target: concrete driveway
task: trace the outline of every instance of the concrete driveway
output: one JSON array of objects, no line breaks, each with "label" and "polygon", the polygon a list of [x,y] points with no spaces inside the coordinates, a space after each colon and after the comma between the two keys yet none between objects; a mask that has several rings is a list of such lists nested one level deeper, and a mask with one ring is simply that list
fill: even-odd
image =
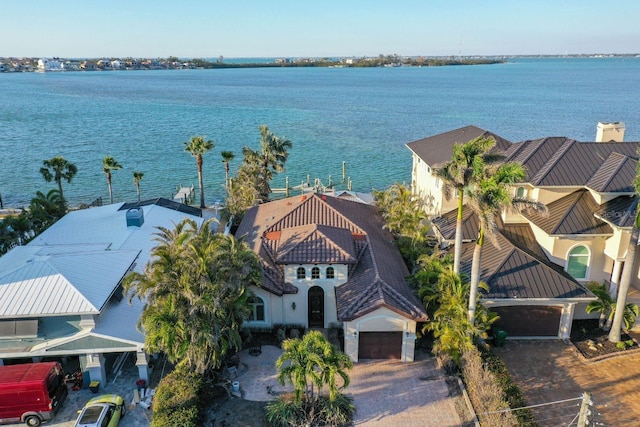
[{"label": "concrete driveway", "polygon": [[[640,356],[638,350],[619,356],[595,362],[585,362],[577,355],[574,346],[557,340],[515,341],[508,340],[504,347],[492,349],[506,364],[510,375],[523,392],[528,405],[536,405],[580,397],[583,392],[591,392],[596,409],[596,421],[602,426],[640,426]],[[532,410],[540,426],[551,426],[568,425],[578,412],[578,401],[541,406]]]}]

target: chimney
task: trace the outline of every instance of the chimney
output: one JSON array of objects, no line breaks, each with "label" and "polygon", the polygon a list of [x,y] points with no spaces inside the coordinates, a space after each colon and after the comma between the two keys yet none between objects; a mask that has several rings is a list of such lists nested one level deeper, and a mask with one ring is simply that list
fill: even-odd
[{"label": "chimney", "polygon": [[610,123],[604,122],[598,122],[597,129],[596,142],[623,142],[625,130],[625,126],[623,122],[614,122]]},{"label": "chimney", "polygon": [[131,208],[126,211],[126,223],[127,227],[134,226],[139,228],[144,222],[144,210],[140,207],[134,207],[136,208]]}]

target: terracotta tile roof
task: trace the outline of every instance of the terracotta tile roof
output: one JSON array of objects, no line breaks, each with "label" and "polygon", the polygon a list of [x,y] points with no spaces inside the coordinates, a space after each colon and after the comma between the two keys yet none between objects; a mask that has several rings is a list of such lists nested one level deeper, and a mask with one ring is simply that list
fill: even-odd
[{"label": "terracotta tile roof", "polygon": [[600,208],[589,191],[584,189],[573,192],[566,196],[547,205],[548,211],[548,217],[532,212],[524,211],[523,215],[537,226],[550,235],[575,235],[579,234],[604,235],[612,234],[613,231],[609,225],[594,216],[594,212],[598,211]]},{"label": "terracotta tile roof", "polygon": [[272,253],[276,263],[281,264],[324,263],[355,264],[357,255],[352,233],[347,229],[312,224],[286,229],[273,233],[266,232],[263,238],[263,243]]},{"label": "terracotta tile roof", "polygon": [[621,196],[601,205],[595,213],[595,216],[615,226],[623,228],[629,228],[633,227],[637,213],[639,200],[638,196]]},{"label": "terracotta tile roof", "polygon": [[455,144],[462,144],[481,136],[492,137],[496,140],[495,150],[502,151],[507,149],[511,146],[511,142],[497,135],[485,130],[472,125],[464,127],[408,143],[407,147],[425,162],[432,167],[436,167],[450,160],[452,156],[453,148]]},{"label": "terracotta tile roof", "polygon": [[424,309],[405,281],[409,273],[390,233],[383,229],[383,222],[378,210],[375,206],[327,196],[313,195],[293,197],[255,206],[246,212],[235,236],[242,236],[263,259],[264,266],[263,285],[265,289],[277,295],[298,291],[292,284],[284,283],[282,264],[290,263],[294,264],[324,262],[319,260],[338,260],[347,264],[352,263],[348,281],[336,288],[336,302],[339,320],[349,320],[381,307],[386,307],[412,319],[427,320]]},{"label": "terracotta tile roof", "polygon": [[[481,270],[480,279],[489,285],[489,292],[482,295],[483,299],[554,299],[577,298],[593,299],[592,294],[582,285],[576,281],[559,266],[549,261],[543,250],[538,244],[529,226],[525,224],[507,225],[497,234],[498,248],[488,242],[482,247]],[[463,243],[461,262],[461,273],[470,277],[471,267],[475,242]]]}]

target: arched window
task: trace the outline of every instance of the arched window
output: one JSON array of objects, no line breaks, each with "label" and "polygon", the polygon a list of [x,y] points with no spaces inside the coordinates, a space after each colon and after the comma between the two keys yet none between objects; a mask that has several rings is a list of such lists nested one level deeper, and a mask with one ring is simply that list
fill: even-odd
[{"label": "arched window", "polygon": [[327,267],[326,272],[326,278],[329,279],[334,279],[335,277],[335,271],[333,267]]},{"label": "arched window", "polygon": [[255,296],[247,297],[247,303],[251,306],[252,310],[252,318],[247,320],[254,321],[265,321],[265,314],[264,301],[259,297]]},{"label": "arched window", "polygon": [[585,246],[576,246],[570,250],[568,255],[566,271],[572,276],[576,279],[587,279],[588,268],[590,259],[590,254],[589,249]]},{"label": "arched window", "polygon": [[297,279],[305,279],[306,277],[306,271],[304,267],[298,267],[297,270]]},{"label": "arched window", "polygon": [[313,267],[311,273],[311,278],[314,279],[320,279],[320,269],[317,267]]},{"label": "arched window", "polygon": [[521,198],[522,198],[526,197],[527,193],[527,191],[525,187],[521,186],[517,188],[516,193],[516,197]]}]

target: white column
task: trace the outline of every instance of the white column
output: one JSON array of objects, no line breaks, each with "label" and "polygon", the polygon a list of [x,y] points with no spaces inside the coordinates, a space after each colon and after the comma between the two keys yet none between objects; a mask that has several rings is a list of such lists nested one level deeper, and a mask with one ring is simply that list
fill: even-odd
[{"label": "white column", "polygon": [[89,373],[90,381],[99,381],[102,387],[106,386],[107,382],[106,374],[105,361],[105,356],[101,353],[92,353],[86,355],[86,368]]},{"label": "white column", "polygon": [[609,291],[610,295],[615,300],[617,296],[617,291],[619,283],[621,276],[623,261],[614,260],[613,270],[612,272]]},{"label": "white column", "polygon": [[344,340],[345,354],[347,354],[352,362],[358,362],[358,345],[359,341],[357,328],[349,322],[345,322],[343,327],[344,333]]},{"label": "white column", "polygon": [[573,315],[576,303],[571,303],[564,306],[562,312],[560,322],[559,334],[559,338],[564,339],[569,339],[571,334],[572,324]]},{"label": "white column", "polygon": [[136,365],[138,368],[139,378],[145,380],[148,386],[149,382],[149,376],[148,357],[145,351],[137,351],[136,354]]},{"label": "white column", "polygon": [[415,355],[415,348],[416,336],[414,332],[406,330],[403,334],[402,362],[413,362]]}]

